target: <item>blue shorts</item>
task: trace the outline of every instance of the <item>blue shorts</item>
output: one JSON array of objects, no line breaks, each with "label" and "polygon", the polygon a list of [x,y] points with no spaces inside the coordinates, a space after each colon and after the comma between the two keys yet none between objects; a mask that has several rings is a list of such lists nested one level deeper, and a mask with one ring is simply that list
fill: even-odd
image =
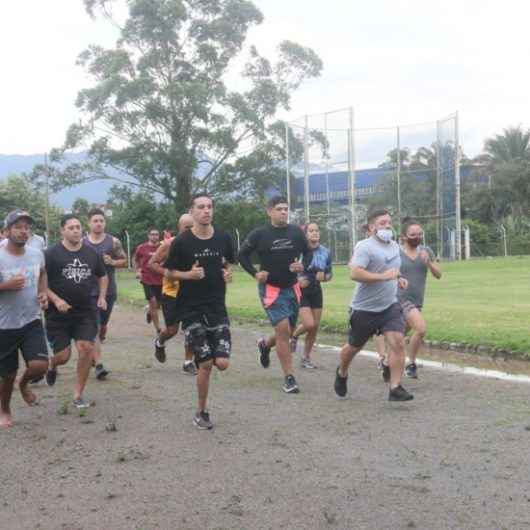
[{"label": "blue shorts", "polygon": [[272,326],[276,326],[283,320],[288,319],[291,326],[294,327],[296,324],[298,316],[300,299],[300,290],[297,283],[293,287],[283,288],[276,287],[269,284],[258,284],[258,293],[262,304]]}]

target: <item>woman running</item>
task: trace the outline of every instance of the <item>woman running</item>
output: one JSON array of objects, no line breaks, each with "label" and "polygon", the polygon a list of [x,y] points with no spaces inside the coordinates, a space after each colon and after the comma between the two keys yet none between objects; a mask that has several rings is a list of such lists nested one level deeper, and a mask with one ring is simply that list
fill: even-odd
[{"label": "woman running", "polygon": [[304,229],[313,256],[311,264],[299,279],[302,293],[299,312],[301,323],[294,331],[291,341],[291,351],[296,352],[297,341],[299,336],[305,333],[306,335],[301,367],[311,369],[316,368],[311,359],[311,354],[317,335],[321,319],[323,304],[322,282],[330,281],[332,277],[332,268],[331,255],[328,249],[320,244],[320,232],[317,223],[308,223]]},{"label": "woman running", "polygon": [[426,323],[421,311],[423,305],[426,281],[428,271],[437,279],[441,279],[442,273],[438,264],[434,263],[434,254],[430,248],[422,245],[423,237],[423,228],[418,222],[411,219],[404,219],[402,227],[401,266],[400,270],[401,276],[408,280],[408,289],[398,291],[398,298],[401,304],[408,329],[412,330],[409,346],[409,363],[406,367],[406,373],[408,377],[417,378],[416,357],[425,337],[426,329]]}]

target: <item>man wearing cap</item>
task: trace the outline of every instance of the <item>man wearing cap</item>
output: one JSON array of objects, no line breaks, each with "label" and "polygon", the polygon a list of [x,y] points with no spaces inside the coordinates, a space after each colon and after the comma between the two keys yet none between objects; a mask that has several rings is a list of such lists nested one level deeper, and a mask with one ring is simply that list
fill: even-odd
[{"label": "man wearing cap", "polygon": [[18,366],[18,355],[20,350],[26,363],[26,369],[19,381],[19,387],[24,401],[29,405],[36,404],[36,397],[28,387],[30,380],[42,376],[48,367],[48,356],[46,342],[41,317],[41,309],[47,309],[47,279],[43,252],[25,245],[30,236],[33,220],[27,211],[16,210],[8,214],[4,222],[7,244],[0,248],[0,428],[12,427],[10,402]]}]

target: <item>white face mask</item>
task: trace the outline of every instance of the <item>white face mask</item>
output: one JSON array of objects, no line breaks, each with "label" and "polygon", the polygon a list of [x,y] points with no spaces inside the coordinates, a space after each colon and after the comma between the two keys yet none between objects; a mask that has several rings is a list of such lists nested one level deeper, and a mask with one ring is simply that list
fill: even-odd
[{"label": "white face mask", "polygon": [[393,231],[390,229],[378,229],[376,233],[377,237],[384,242],[388,243],[392,240],[393,236]]}]

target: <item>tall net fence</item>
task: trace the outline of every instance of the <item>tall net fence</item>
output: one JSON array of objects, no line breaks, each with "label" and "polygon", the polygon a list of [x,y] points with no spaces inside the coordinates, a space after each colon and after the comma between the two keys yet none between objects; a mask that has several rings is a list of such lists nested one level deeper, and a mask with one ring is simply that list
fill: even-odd
[{"label": "tall net fence", "polygon": [[286,165],[286,186],[295,222],[315,221],[320,225],[322,242],[331,249],[335,261],[348,261],[355,242],[366,237],[363,227],[368,210],[377,207],[385,207],[392,213],[395,229],[399,230],[403,219],[411,217],[423,223],[426,242],[439,257],[449,259],[460,258],[459,180],[458,121],[457,114],[435,122],[379,128],[355,128],[352,108],[304,117],[286,124],[286,137],[289,155]]}]

